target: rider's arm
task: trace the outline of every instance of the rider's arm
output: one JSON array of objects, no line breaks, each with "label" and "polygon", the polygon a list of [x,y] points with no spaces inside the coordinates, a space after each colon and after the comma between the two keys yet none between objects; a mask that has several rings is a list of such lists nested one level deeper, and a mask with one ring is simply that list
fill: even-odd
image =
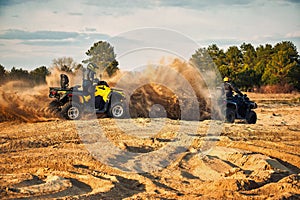
[{"label": "rider's arm", "polygon": [[234,87],[231,83],[230,85],[231,89],[238,94],[242,96],[242,93],[238,88]]},{"label": "rider's arm", "polygon": [[235,92],[241,96],[243,95],[241,91],[237,88],[235,87],[233,87]]}]

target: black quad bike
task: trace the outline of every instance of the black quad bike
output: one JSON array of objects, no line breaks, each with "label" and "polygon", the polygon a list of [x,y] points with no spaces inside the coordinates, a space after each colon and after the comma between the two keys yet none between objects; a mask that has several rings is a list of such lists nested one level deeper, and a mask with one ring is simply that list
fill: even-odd
[{"label": "black quad bike", "polygon": [[56,98],[49,105],[50,110],[58,114],[64,118],[71,120],[77,120],[81,118],[84,114],[91,113],[102,114],[106,114],[110,117],[117,118],[124,118],[125,114],[125,96],[121,90],[113,89],[109,89],[109,93],[107,97],[107,101],[103,103],[101,107],[96,105],[95,96],[95,88],[106,81],[99,81],[98,79],[88,80],[83,80],[83,85],[82,90],[80,84],[69,88],[69,80],[67,75],[61,73],[61,87],[50,87],[49,94],[49,98]]},{"label": "black quad bike", "polygon": [[244,95],[236,95],[231,98],[227,98],[224,102],[225,106],[225,117],[227,122],[230,123],[234,123],[235,119],[240,119],[244,120],[249,124],[255,124],[257,120],[257,116],[255,112],[253,109],[257,108],[257,104],[249,99],[246,94],[242,94]]}]

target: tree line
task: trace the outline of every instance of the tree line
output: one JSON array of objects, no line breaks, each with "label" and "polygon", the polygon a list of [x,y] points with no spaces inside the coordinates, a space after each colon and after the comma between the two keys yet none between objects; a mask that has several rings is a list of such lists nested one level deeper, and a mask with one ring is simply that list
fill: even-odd
[{"label": "tree line", "polygon": [[208,46],[208,48],[199,48],[192,56],[191,61],[196,64],[203,65],[204,59],[207,63],[208,58],[203,59],[204,55],[209,56],[219,71],[222,77],[228,76],[237,86],[244,90],[243,91],[264,88],[271,86],[280,90],[286,90],[282,92],[288,92],[294,90],[300,91],[300,59],[295,45],[289,41],[283,41],[273,46],[269,44],[261,45],[255,48],[252,44],[243,43],[240,47],[236,46],[231,46],[226,50],[221,49],[215,44]]},{"label": "tree line", "polygon": [[14,67],[9,71],[5,70],[4,66],[0,65],[0,85],[8,81],[21,80],[23,80],[31,84],[32,85],[37,85],[46,83],[46,76],[50,74],[50,73],[47,67],[46,66],[42,66],[35,69],[31,71],[25,70],[21,68],[18,68],[20,69]]},{"label": "tree line", "polygon": [[[235,85],[245,91],[250,90],[263,88],[269,86],[277,87],[280,91],[287,92],[294,90],[300,91],[300,59],[295,45],[289,41],[284,41],[278,43],[273,46],[270,44],[260,45],[256,48],[251,44],[244,43],[239,46],[230,46],[225,50],[220,48],[215,44],[210,45],[206,48],[201,48],[197,49],[190,59],[192,63],[206,67],[213,64],[217,67],[222,77],[226,76],[231,78]],[[70,57],[63,57],[61,58],[53,59],[51,67],[42,66],[30,71],[14,67],[9,71],[5,70],[4,66],[0,65],[0,84],[10,80],[26,80],[34,85],[39,84],[44,84],[46,81],[46,76],[50,74],[50,68],[56,67],[62,71],[70,73],[76,73],[76,71],[83,69],[83,65],[77,63]],[[113,76],[114,73],[119,70],[114,49],[107,41],[100,41],[93,44],[86,53],[89,58],[81,62],[85,64],[91,62],[95,63],[99,68],[97,73],[105,73],[109,76]],[[282,91],[282,88],[287,89]]]}]

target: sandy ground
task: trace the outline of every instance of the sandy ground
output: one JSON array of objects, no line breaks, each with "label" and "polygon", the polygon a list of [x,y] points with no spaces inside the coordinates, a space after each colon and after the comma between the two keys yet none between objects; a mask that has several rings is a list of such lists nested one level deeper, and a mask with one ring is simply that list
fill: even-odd
[{"label": "sandy ground", "polygon": [[[163,119],[152,119],[138,118],[133,120],[129,119],[122,119],[122,124],[134,124],[140,128],[132,129],[130,134],[120,128],[114,119],[102,118],[90,121],[83,121],[78,125],[71,121],[61,120],[55,120],[46,122],[24,123],[13,121],[0,123],[0,199],[7,199],[155,199],[300,199],[300,110],[299,95],[290,95],[272,96],[249,94],[252,99],[257,101],[259,106],[256,110],[258,117],[257,124],[252,125],[237,121],[233,124],[223,124],[219,132],[213,135],[208,134],[209,127],[216,122],[208,120],[198,122],[186,121],[181,123],[177,120]],[[181,150],[168,165],[156,170],[132,172],[127,172],[118,167],[118,158],[111,164],[103,162],[88,149],[87,143],[93,144],[93,138],[83,137],[79,130],[85,124],[100,125],[106,137],[111,144],[121,151],[145,154],[143,162],[154,163],[157,162],[146,155],[165,148],[176,142],[176,136],[181,133],[193,136],[189,145]],[[159,125],[159,130],[143,137],[143,131],[155,124]],[[209,151],[203,151],[208,143],[213,145]],[[91,129],[86,132],[87,136],[94,136]],[[191,130],[192,125],[198,127],[196,131]],[[109,157],[110,152],[102,152]],[[161,153],[161,157],[167,156]]]}]

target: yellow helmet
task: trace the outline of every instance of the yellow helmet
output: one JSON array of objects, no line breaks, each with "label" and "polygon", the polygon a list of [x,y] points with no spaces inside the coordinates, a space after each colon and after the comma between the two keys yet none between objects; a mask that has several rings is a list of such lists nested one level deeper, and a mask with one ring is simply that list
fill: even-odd
[{"label": "yellow helmet", "polygon": [[229,82],[230,79],[228,77],[224,77],[223,81],[225,82]]}]

